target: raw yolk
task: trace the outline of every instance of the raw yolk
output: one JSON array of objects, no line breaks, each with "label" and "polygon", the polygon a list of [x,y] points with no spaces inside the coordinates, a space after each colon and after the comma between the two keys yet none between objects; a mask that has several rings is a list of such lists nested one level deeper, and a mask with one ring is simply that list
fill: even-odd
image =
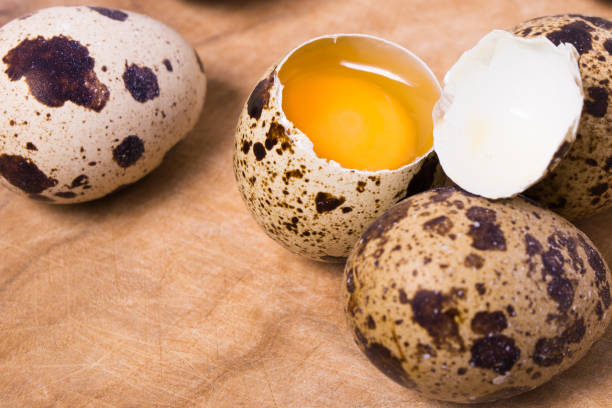
[{"label": "raw yolk", "polygon": [[349,69],[325,68],[300,74],[284,84],[283,99],[283,108],[286,115],[311,141],[318,156],[336,161],[345,168],[364,170],[396,169],[411,162],[419,155],[417,130],[413,118],[402,103],[382,86]]},{"label": "raw yolk", "polygon": [[365,37],[340,36],[336,38],[324,38],[309,43],[295,51],[283,64],[279,71],[279,79],[283,86],[282,97],[282,107],[286,117],[312,141],[314,151],[319,157],[335,161],[345,168],[370,171],[385,170],[394,170],[411,163],[431,149],[433,142],[433,128],[432,111],[440,93],[436,80],[422,63],[409,53],[386,43]]}]

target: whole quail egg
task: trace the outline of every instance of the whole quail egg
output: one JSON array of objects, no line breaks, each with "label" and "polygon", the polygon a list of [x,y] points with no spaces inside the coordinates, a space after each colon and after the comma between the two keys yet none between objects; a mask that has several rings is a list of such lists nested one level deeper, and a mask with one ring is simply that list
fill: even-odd
[{"label": "whole quail egg", "polygon": [[344,261],[355,241],[366,226],[386,209],[406,196],[429,188],[443,178],[432,148],[432,129],[431,110],[439,95],[439,85],[434,75],[420,59],[400,46],[375,37],[353,34],[340,34],[317,38],[298,46],[267,72],[252,92],[241,114],[235,135],[233,164],[238,187],[250,212],[270,237],[293,252],[316,260],[334,262]]},{"label": "whole quail egg", "polygon": [[0,28],[0,87],[3,91],[3,105],[0,111],[0,181],[10,189],[35,199],[59,204],[83,202],[101,197],[125,185],[135,182],[159,165],[167,152],[195,125],[203,105],[206,88],[206,76],[201,61],[192,47],[174,30],[150,18],[133,12],[97,7],[81,6],[43,9],[12,21]]},{"label": "whole quail egg", "polygon": [[610,320],[610,271],[589,238],[563,218],[520,197],[506,200],[492,201],[452,187],[445,187],[415,195],[392,207],[367,228],[355,246],[345,266],[344,304],[347,318],[356,342],[372,363],[393,380],[430,398],[459,402],[486,402],[508,397],[533,389],[573,365],[603,333]]},{"label": "whole quail egg", "polygon": [[579,66],[585,98],[584,107],[580,121],[577,138],[570,146],[565,157],[551,173],[540,182],[526,192],[527,195],[568,218],[573,219],[590,215],[612,208],[612,109],[608,109],[612,87],[612,22],[604,18],[570,14],[532,19],[515,27],[512,31],[521,36],[530,38],[543,36],[556,44],[568,43],[573,45],[579,53]]}]

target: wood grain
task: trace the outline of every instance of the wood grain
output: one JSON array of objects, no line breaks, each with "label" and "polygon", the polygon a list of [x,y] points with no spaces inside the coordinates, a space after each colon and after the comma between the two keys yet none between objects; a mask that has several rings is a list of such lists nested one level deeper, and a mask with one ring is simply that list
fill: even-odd
[{"label": "wood grain", "polygon": [[[128,189],[94,203],[68,207],[53,207],[24,199],[1,189],[0,197],[0,406],[121,407],[450,407],[454,405],[424,399],[386,379],[359,352],[346,328],[340,300],[341,266],[318,264],[293,256],[271,241],[249,216],[236,189],[231,168],[232,135],[241,106],[263,71],[298,43],[317,35],[334,32],[363,32],[378,35],[404,45],[423,58],[440,78],[458,57],[490,29],[510,27],[528,18],[571,11],[612,18],[612,6],[606,1],[580,0],[547,1],[467,0],[411,1],[239,0],[120,0],[95,3],[145,13],[177,29],[199,50],[210,78],[205,110],[195,130],[154,173]],[[612,400],[612,328],[582,361],[550,383],[528,394],[488,406],[501,407],[609,407]],[[612,263],[611,212],[580,223]],[[0,19],[1,23],[37,8],[76,2],[1,0]]]}]

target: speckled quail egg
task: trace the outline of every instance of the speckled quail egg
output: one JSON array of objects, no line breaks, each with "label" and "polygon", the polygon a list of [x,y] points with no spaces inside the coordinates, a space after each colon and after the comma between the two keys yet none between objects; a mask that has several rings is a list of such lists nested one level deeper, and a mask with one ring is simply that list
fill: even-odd
[{"label": "speckled quail egg", "polygon": [[0,28],[0,87],[3,91],[3,103],[0,112],[0,181],[10,189],[36,199],[59,204],[83,202],[101,197],[125,185],[135,182],[158,166],[166,154],[195,125],[203,105],[206,88],[206,77],[201,61],[192,47],[174,30],[148,17],[131,12],[97,7],[57,7],[40,10],[12,21]]},{"label": "speckled quail egg", "polygon": [[589,238],[563,218],[520,197],[504,200],[492,201],[449,186],[415,195],[392,207],[367,228],[352,251],[345,268],[344,303],[349,325],[358,345],[374,365],[392,379],[431,398],[459,402],[484,402],[512,396],[539,386],[575,363],[603,333],[610,320],[610,271]]},{"label": "speckled quail egg", "polygon": [[539,183],[527,191],[527,195],[568,218],[573,219],[586,216],[612,208],[612,109],[609,109],[609,101],[612,90],[612,22],[603,18],[570,14],[533,19],[521,24],[512,30],[522,37],[535,37],[544,36],[556,44],[568,43],[573,45],[579,53],[579,65],[585,97],[584,107],[576,140],[554,171]]},{"label": "speckled quail egg", "polygon": [[[235,135],[233,165],[239,190],[250,212],[269,236],[292,252],[320,261],[342,262],[365,227],[386,209],[406,196],[429,188],[443,178],[431,145],[431,110],[439,95],[439,86],[435,77],[423,62],[407,50],[386,41],[365,35],[342,34],[320,37],[298,46],[265,74],[248,99],[241,114]],[[359,139],[342,141],[340,134],[374,130],[378,131],[379,126],[382,130],[366,143]],[[393,156],[393,167],[371,167],[386,155]],[[402,152],[407,142],[416,146],[412,154]],[[317,150],[324,147],[338,155],[331,158]],[[402,135],[411,133],[417,135],[413,141],[402,140]],[[387,139],[393,134],[399,134],[399,140]],[[316,142],[314,136],[320,133],[320,137]]]}]

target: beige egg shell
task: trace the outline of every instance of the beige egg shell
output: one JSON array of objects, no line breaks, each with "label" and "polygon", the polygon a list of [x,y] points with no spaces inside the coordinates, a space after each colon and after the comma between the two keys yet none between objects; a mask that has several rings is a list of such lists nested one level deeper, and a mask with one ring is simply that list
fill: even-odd
[{"label": "beige egg shell", "polygon": [[308,138],[284,118],[280,101],[281,85],[275,68],[268,72],[258,84],[249,98],[241,114],[235,136],[233,164],[239,190],[250,212],[270,237],[292,252],[317,260],[331,262],[343,262],[361,233],[369,223],[389,207],[406,196],[429,188],[443,178],[436,156],[433,152],[419,161],[396,170],[364,171],[343,168],[336,163],[317,157]]},{"label": "beige egg shell", "polygon": [[349,325],[359,346],[376,366],[394,380],[431,398],[460,402],[484,402],[508,397],[534,388],[575,363],[603,333],[610,319],[610,271],[591,242],[583,233],[559,216],[520,197],[496,202],[472,195],[451,187],[444,187],[413,196],[394,206],[366,230],[352,252],[345,269],[344,302]]},{"label": "beige egg shell", "polygon": [[4,95],[0,118],[0,181],[10,189],[44,201],[62,204],[92,200],[138,180],[159,165],[167,152],[195,125],[203,105],[206,88],[206,78],[203,67],[193,48],[174,30],[148,17],[131,12],[82,6],[78,7],[57,7],[44,9],[10,22],[0,29],[0,87]]},{"label": "beige egg shell", "polygon": [[612,22],[602,18],[577,15],[572,14],[539,18],[525,22],[513,29],[514,33],[526,37],[534,37],[544,35],[554,43],[572,43],[580,54],[579,64],[585,98],[584,107],[579,126],[577,138],[557,167],[540,182],[528,190],[525,194],[570,219],[576,219],[597,213],[612,207],[612,109],[609,109],[609,101],[612,90]]}]

